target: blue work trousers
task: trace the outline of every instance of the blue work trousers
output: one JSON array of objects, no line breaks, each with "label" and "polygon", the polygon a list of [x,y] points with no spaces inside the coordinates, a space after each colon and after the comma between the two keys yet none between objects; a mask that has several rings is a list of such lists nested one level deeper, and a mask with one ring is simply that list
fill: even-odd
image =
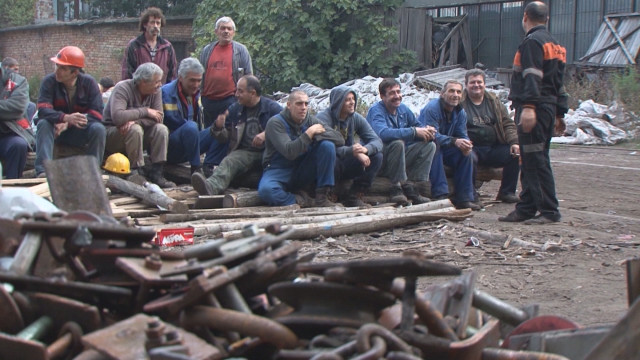
[{"label": "blue work trousers", "polygon": [[20,136],[12,133],[10,134],[0,134],[0,160],[2,163],[2,173],[0,173],[0,180],[3,176],[7,179],[17,179],[21,177],[26,163],[27,154],[29,147],[27,141]]},{"label": "blue work trousers", "polygon": [[473,158],[470,154],[466,156],[455,146],[448,147],[443,149],[439,145],[434,157],[429,176],[431,184],[431,197],[434,198],[449,194],[448,185],[444,165],[451,167],[454,171],[455,202],[458,203],[470,201],[474,201],[473,174]]},{"label": "blue work trousers", "polygon": [[205,153],[204,165],[211,166],[220,164],[222,160],[227,154],[228,148],[228,144],[221,144],[211,135],[210,128],[205,129],[200,131],[199,136],[199,145],[200,151]]},{"label": "blue work trousers", "polygon": [[331,187],[335,185],[334,170],[336,158],[335,145],[329,141],[321,141],[310,146],[309,150],[295,161],[294,165],[279,154],[276,154],[269,165],[265,168],[259,184],[258,191],[260,198],[266,203],[273,206],[281,206],[295,204],[296,202],[295,195],[290,192],[302,188],[311,183],[315,183],[317,187]]},{"label": "blue work trousers", "polygon": [[209,99],[205,97],[201,97],[201,102],[203,106],[204,120],[204,127],[207,128],[213,124],[217,118],[217,116],[227,110],[231,105],[237,101],[236,97],[233,95],[220,100],[215,100]]},{"label": "blue work trousers", "polygon": [[193,121],[188,121],[177,129],[173,131],[169,134],[167,157],[167,162],[172,163],[180,163],[188,161],[191,166],[200,166],[200,149],[199,132],[197,124]]}]

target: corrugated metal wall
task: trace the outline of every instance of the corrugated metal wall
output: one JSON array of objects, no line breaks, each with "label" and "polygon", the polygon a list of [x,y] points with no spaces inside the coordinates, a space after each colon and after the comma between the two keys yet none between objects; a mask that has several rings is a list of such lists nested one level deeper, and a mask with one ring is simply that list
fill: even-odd
[{"label": "corrugated metal wall", "polygon": [[[513,2],[492,2],[434,9],[427,9],[427,13],[434,17],[456,16],[464,14],[468,14],[473,50],[474,62],[480,62],[490,67],[511,67],[516,48],[524,36],[521,23],[524,6],[524,0]],[[628,13],[640,11],[640,0],[545,0],[550,7],[550,18],[549,29],[554,35],[567,49],[567,61],[570,63],[584,56],[599,29],[605,15],[617,13]]]}]

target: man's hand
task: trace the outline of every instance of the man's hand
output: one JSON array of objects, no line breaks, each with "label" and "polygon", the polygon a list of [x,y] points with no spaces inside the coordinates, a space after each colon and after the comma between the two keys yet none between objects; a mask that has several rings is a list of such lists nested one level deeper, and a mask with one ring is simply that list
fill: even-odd
[{"label": "man's hand", "polygon": [[460,149],[464,156],[469,155],[472,150],[473,146],[472,142],[468,139],[458,138],[455,142],[455,146]]},{"label": "man's hand", "polygon": [[265,133],[264,131],[254,136],[254,137],[252,141],[252,146],[258,148],[262,147],[265,141]]},{"label": "man's hand", "polygon": [[63,123],[58,123],[54,125],[54,137],[57,137],[68,128],[69,123],[65,122],[61,122]]},{"label": "man's hand", "polygon": [[228,115],[228,110],[224,110],[226,111],[218,115],[215,121],[215,127],[218,129],[220,129],[224,128],[225,122]]},{"label": "man's hand", "polygon": [[512,144],[510,148],[510,153],[512,157],[519,157],[520,155],[520,149],[518,144]]},{"label": "man's hand", "polygon": [[127,134],[131,127],[134,123],[134,121],[128,121],[128,122],[118,127],[118,130],[121,135],[124,136]]},{"label": "man's hand", "polygon": [[554,130],[554,136],[563,136],[566,129],[566,124],[564,120],[564,116],[556,116],[556,120]]},{"label": "man's hand", "polygon": [[157,122],[155,123],[162,123],[163,119],[163,114],[162,112],[151,108],[147,108],[148,112],[148,116],[155,121]]},{"label": "man's hand", "polygon": [[521,126],[524,133],[528,133],[532,131],[535,126],[537,122],[536,114],[534,109],[530,108],[523,108],[523,109],[520,115],[520,126]]},{"label": "man's hand", "polygon": [[313,138],[316,134],[320,134],[325,132],[325,129],[322,124],[315,124],[311,126],[304,132],[309,136],[309,138],[313,140]]},{"label": "man's hand", "polygon": [[431,141],[435,138],[436,130],[434,127],[430,126],[425,126],[427,127],[419,127],[415,128],[416,132],[416,136],[424,141]]},{"label": "man's hand", "polygon": [[369,166],[371,162],[369,156],[363,153],[359,153],[355,155],[354,155],[360,162],[364,167],[368,167]]},{"label": "man's hand", "polygon": [[359,154],[366,154],[368,153],[368,149],[364,146],[358,143],[357,143],[353,145],[352,146],[352,150],[353,156],[357,156]]},{"label": "man's hand", "polygon": [[76,112],[77,113],[68,114],[64,115],[63,120],[64,122],[68,123],[68,125],[74,126],[78,128],[82,128],[86,127],[87,123],[88,123],[87,116],[84,114]]}]

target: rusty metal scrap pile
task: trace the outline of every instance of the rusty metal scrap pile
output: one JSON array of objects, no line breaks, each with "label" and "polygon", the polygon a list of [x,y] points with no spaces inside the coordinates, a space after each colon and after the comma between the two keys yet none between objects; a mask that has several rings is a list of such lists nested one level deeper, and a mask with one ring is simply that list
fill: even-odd
[{"label": "rusty metal scrap pile", "polygon": [[[232,357],[255,359],[570,359],[565,356],[549,352],[531,351],[532,331],[575,328],[575,323],[560,318],[536,316],[537,307],[518,309],[474,288],[476,273],[414,256],[392,257],[328,263],[313,263],[313,254],[299,256],[301,242],[292,240],[293,230],[282,231],[279,226],[268,227],[269,233],[232,240],[216,239],[173,251],[162,251],[148,245],[156,231],[135,228],[84,213],[63,216],[39,216],[18,220],[0,220],[0,251],[2,256],[0,281],[0,359],[220,359]],[[432,285],[424,292],[416,291],[418,279],[447,276],[449,281]]]}]

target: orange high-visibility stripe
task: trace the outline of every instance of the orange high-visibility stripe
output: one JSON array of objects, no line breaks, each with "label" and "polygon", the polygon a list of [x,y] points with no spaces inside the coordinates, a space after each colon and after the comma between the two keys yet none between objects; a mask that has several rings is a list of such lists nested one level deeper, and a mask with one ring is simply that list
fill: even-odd
[{"label": "orange high-visibility stripe", "polygon": [[564,47],[558,44],[548,43],[543,45],[543,60],[557,60],[566,63],[566,51]]},{"label": "orange high-visibility stripe", "polygon": [[514,66],[521,66],[521,55],[519,50],[518,50],[515,55],[513,63]]}]

